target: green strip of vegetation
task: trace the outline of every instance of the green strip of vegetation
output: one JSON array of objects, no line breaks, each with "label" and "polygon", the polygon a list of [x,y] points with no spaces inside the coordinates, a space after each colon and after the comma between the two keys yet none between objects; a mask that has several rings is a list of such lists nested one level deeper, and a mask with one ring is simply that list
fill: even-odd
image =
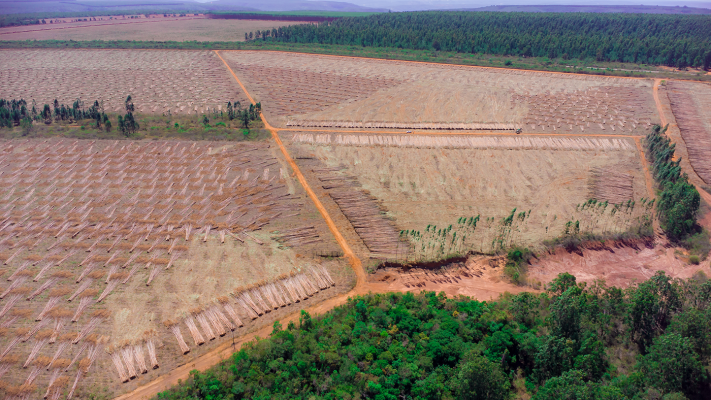
[{"label": "green strip of vegetation", "polygon": [[709,233],[696,223],[700,205],[700,195],[697,189],[689,183],[687,174],[681,172],[681,157],[674,161],[675,146],[665,134],[669,126],[662,128],[657,125],[647,136],[645,141],[647,153],[651,159],[653,176],[658,185],[658,195],[657,214],[662,228],[671,240],[689,249],[690,253],[689,261],[696,264],[706,259],[711,248]]},{"label": "green strip of vegetation", "polygon": [[192,371],[189,379],[156,397],[165,400],[190,399],[481,399],[588,400],[699,399],[709,397],[708,374],[704,368],[711,358],[711,307],[711,283],[702,275],[686,281],[672,280],[660,271],[647,281],[623,290],[600,282],[588,285],[577,283],[574,275],[562,274],[551,283],[546,293],[505,294],[495,301],[482,302],[463,297],[451,298],[431,292],[374,294],[350,299],[347,304],[315,319],[302,310],[298,323],[290,323],[286,327],[275,321],[271,338],[249,343],[227,360],[204,372]]},{"label": "green strip of vegetation", "polygon": [[553,59],[532,57],[502,56],[423,50],[333,45],[286,43],[263,41],[238,42],[158,41],[96,41],[27,40],[25,41],[0,41],[0,49],[41,48],[72,49],[86,48],[101,49],[170,49],[193,50],[258,50],[287,51],[313,54],[336,55],[383,59],[430,62],[446,64],[509,68],[524,70],[530,70],[612,76],[699,80],[700,81],[711,81],[711,76],[702,71],[691,73],[665,70],[646,65],[605,62]]},{"label": "green strip of vegetation", "polygon": [[657,213],[662,228],[671,240],[680,241],[695,233],[699,229],[697,225],[696,220],[700,204],[700,195],[694,186],[688,182],[688,175],[681,173],[681,157],[673,162],[675,146],[665,134],[668,126],[663,129],[656,124],[647,136],[645,142],[648,155],[651,159],[653,176],[659,187]]},{"label": "green strip of vegetation", "polygon": [[8,100],[0,99],[0,137],[5,138],[25,137],[30,138],[40,138],[58,136],[71,138],[110,139],[132,139],[177,138],[199,140],[259,140],[268,136],[263,129],[260,117],[261,103],[243,108],[239,101],[227,103],[225,111],[213,109],[199,115],[180,114],[144,115],[135,114],[135,107],[130,94],[125,101],[125,114],[107,114],[104,110],[103,102],[95,101],[88,109],[81,100],[76,100],[71,106],[62,104],[55,100],[52,107],[48,103],[41,107],[33,102],[29,104],[24,100]]}]

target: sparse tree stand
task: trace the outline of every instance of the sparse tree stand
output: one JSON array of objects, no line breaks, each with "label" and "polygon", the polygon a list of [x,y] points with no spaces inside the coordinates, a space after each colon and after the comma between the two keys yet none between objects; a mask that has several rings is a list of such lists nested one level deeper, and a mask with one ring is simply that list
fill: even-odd
[{"label": "sparse tree stand", "polygon": [[132,97],[129,95],[125,102],[126,115],[124,117],[118,116],[118,126],[120,130],[124,136],[129,137],[134,133],[140,128],[139,124],[135,120],[133,114],[135,107],[132,101]]}]

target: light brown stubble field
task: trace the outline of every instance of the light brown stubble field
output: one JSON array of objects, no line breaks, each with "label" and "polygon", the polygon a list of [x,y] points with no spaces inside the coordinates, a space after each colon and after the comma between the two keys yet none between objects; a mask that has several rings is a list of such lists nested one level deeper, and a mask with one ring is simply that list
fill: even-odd
[{"label": "light brown stubble field", "polygon": [[201,18],[161,18],[160,19],[114,20],[109,21],[69,23],[53,25],[46,24],[39,27],[12,27],[0,29],[0,40],[73,40],[77,41],[96,40],[170,41],[199,41],[203,42],[216,41],[244,41],[244,34],[258,30],[269,30],[283,26],[299,24],[303,22],[287,21],[236,20],[224,20]]},{"label": "light brown stubble field", "polygon": [[223,56],[257,100],[262,102],[271,124],[281,127],[305,122],[408,123],[448,124],[452,123],[505,124],[523,128],[524,132],[559,134],[643,134],[656,119],[651,93],[652,81],[545,73],[528,71],[503,70],[380,60],[274,52],[226,51]]},{"label": "light brown stubble field", "polygon": [[103,101],[106,112],[122,112],[127,95],[131,95],[138,113],[149,114],[171,113],[176,114],[204,114],[209,109],[225,110],[228,101],[239,101],[246,106],[247,98],[212,51],[131,50],[37,50],[0,50],[0,80],[5,83],[0,87],[0,98],[11,99],[25,99],[30,105],[33,99],[40,108],[45,104],[52,104],[56,98],[60,104],[70,105],[79,98],[89,107],[96,100]]},{"label": "light brown stubble field", "polygon": [[[57,342],[40,345],[38,356],[72,358],[89,354],[79,352],[87,342],[91,350],[95,337],[78,335],[81,331],[107,338],[107,343],[99,343],[96,365],[79,383],[80,399],[97,389],[122,392],[136,387],[196,358],[233,336],[228,324],[234,325],[237,338],[293,311],[345,291],[352,286],[353,274],[342,260],[322,261],[318,254],[336,252],[337,244],[298,184],[288,174],[280,153],[265,143],[252,144],[169,142],[127,142],[51,140],[17,140],[2,143],[2,239],[0,245],[3,285],[1,350],[20,359],[2,378],[11,384],[24,381],[28,370],[21,368],[45,328],[59,333]],[[159,366],[123,385],[104,347],[120,351],[136,345],[147,355],[148,343],[155,345]],[[273,290],[284,291],[322,271],[324,267],[335,283],[299,299],[299,303],[269,303]],[[260,293],[271,312],[251,313],[239,301],[245,293],[256,302]],[[308,240],[285,242],[286,231],[310,226]],[[210,326],[197,325],[207,343],[198,347],[187,328],[204,318]],[[186,356],[165,324],[177,326],[191,351]],[[26,341],[11,345],[19,328],[40,329],[28,335]],[[51,374],[43,369],[36,381],[39,390],[46,390]],[[58,353],[64,336],[77,341]],[[244,325],[239,328],[228,311],[233,310]],[[215,323],[210,320],[220,314],[230,320]],[[37,319],[44,309],[52,310],[45,318]],[[97,312],[107,312],[92,326]],[[52,317],[58,311],[67,313],[67,317]],[[76,365],[70,368],[70,374],[77,374]],[[68,320],[77,314],[77,323]],[[124,359],[124,368],[133,362]],[[216,337],[210,341],[210,328]]]},{"label": "light brown stubble field", "polygon": [[[543,138],[527,138],[515,137],[505,143],[495,137],[478,137],[463,143],[457,141],[458,137],[436,136],[421,136],[419,146],[375,145],[336,145],[308,143],[314,135],[294,133],[288,144],[296,157],[315,157],[328,166],[342,169],[343,174],[356,177],[362,188],[381,201],[385,215],[393,219],[398,230],[414,230],[424,233],[429,224],[441,228],[456,225],[459,218],[481,216],[477,239],[470,243],[470,250],[487,252],[492,250],[491,242],[498,235],[500,222],[515,208],[518,213],[532,211],[517,227],[512,244],[537,247],[544,240],[561,236],[567,221],[579,221],[590,224],[591,231],[601,234],[604,229],[612,230],[612,226],[599,223],[592,228],[593,220],[588,213],[576,210],[576,206],[594,197],[594,193],[615,193],[607,199],[597,195],[597,200],[618,203],[649,197],[646,191],[639,155],[631,139],[587,138],[587,147],[581,145],[574,136],[553,143]],[[608,192],[599,188],[610,184],[609,173],[599,176],[599,172],[610,170],[629,180],[626,190]],[[640,208],[623,220],[621,214],[616,215],[619,231],[628,228],[641,213]],[[451,137],[453,141],[446,147],[436,148],[435,144],[439,143]],[[334,134],[338,138],[371,136]],[[493,217],[494,221],[487,227],[484,219]],[[610,205],[606,213],[599,211],[609,219]]]}]

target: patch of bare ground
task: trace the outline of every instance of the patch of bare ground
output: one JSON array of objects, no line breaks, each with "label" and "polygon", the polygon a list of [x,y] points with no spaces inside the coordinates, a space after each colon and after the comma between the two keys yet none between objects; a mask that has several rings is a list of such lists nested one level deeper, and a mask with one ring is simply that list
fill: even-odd
[{"label": "patch of bare ground", "polygon": [[87,107],[96,100],[102,103],[107,113],[125,111],[125,100],[128,95],[132,96],[137,112],[145,114],[202,114],[212,110],[226,110],[227,102],[239,101],[244,105],[248,104],[244,94],[225,69],[221,61],[212,51],[133,50],[66,50],[44,49],[40,50],[3,50],[0,55],[0,98],[11,99],[24,99],[29,103],[35,100],[40,110],[43,104],[52,104],[56,98],[61,104],[71,104],[81,99]]},{"label": "patch of bare ground", "polygon": [[67,40],[82,41],[99,40],[168,41],[200,41],[204,42],[217,41],[245,41],[245,34],[258,30],[269,30],[287,25],[301,24],[302,22],[288,21],[232,20],[209,19],[202,17],[193,17],[165,18],[161,16],[158,18],[126,20],[118,19],[99,21],[67,23],[25,27],[12,27],[0,29],[0,40]]},{"label": "patch of bare ground", "polygon": [[388,267],[379,269],[374,273],[368,276],[367,288],[374,293],[393,292],[414,292],[427,291],[444,292],[448,297],[467,296],[483,301],[495,299],[504,293],[516,293],[534,290],[529,287],[518,286],[509,282],[503,274],[503,266],[505,262],[504,257],[470,256],[465,261],[449,264],[439,268],[428,268]]},{"label": "patch of bare ground", "polygon": [[672,247],[665,247],[656,245],[651,241],[643,241],[627,241],[623,243],[611,241],[590,243],[572,251],[557,247],[553,252],[540,254],[537,259],[532,260],[527,273],[528,278],[545,283],[549,282],[561,273],[566,272],[576,276],[578,282],[592,282],[601,278],[610,286],[624,287],[647,280],[657,271],[665,271],[668,276],[685,279],[700,271],[709,269],[709,260],[697,265],[690,264],[684,255]]},{"label": "patch of bare ground", "polygon": [[[296,181],[290,177],[280,152],[266,143],[201,143],[174,141],[126,142],[119,141],[15,140],[4,142],[0,154],[0,278],[0,350],[15,360],[1,378],[16,387],[26,381],[31,371],[22,367],[47,358],[74,360],[67,372],[72,379],[79,374],[77,392],[82,399],[99,390],[115,394],[129,391],[186,363],[235,337],[257,330],[279,318],[349,290],[354,284],[353,272],[342,259],[323,259],[319,254],[331,254],[339,248],[325,224]],[[40,397],[56,375],[48,360],[32,377]],[[303,228],[293,235],[293,227]]]},{"label": "patch of bare ground", "polygon": [[[575,276],[578,282],[591,283],[602,279],[610,286],[624,287],[647,280],[657,271],[664,271],[669,277],[685,279],[691,277],[698,272],[708,270],[709,261],[696,265],[690,264],[685,256],[674,248],[655,245],[653,240],[630,239],[623,241],[588,242],[571,251],[561,247],[539,253],[531,260],[527,270],[527,279],[538,287],[544,287],[561,273],[569,273]],[[511,283],[503,273],[506,256],[495,256],[471,255],[461,262],[444,263],[440,266],[426,267],[411,266],[383,267],[368,276],[367,289],[373,292],[418,292],[423,290],[441,292],[452,298],[459,295],[469,296],[480,301],[494,299],[504,293],[515,293],[538,290],[528,286],[518,286]]]},{"label": "patch of bare ground", "polygon": [[[317,122],[338,126],[344,123],[385,124],[397,123],[442,125],[442,129],[450,129],[449,124],[476,124],[488,130],[493,124],[506,125],[513,124],[531,130],[525,123],[536,124],[535,130],[555,134],[580,134],[593,133],[626,134],[641,132],[648,123],[656,121],[651,93],[652,82],[647,80],[627,80],[618,78],[570,75],[511,70],[496,70],[472,67],[412,63],[395,61],[274,52],[224,51],[223,55],[232,68],[244,78],[248,90],[263,104],[272,125],[281,127],[303,121],[309,124]],[[278,72],[278,86],[271,86],[271,80],[255,72],[261,70]],[[301,90],[284,90],[279,88],[297,88]]]}]

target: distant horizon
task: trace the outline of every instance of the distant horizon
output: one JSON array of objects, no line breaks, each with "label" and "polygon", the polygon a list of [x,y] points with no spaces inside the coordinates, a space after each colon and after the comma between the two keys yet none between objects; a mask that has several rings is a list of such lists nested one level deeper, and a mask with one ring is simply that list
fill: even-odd
[{"label": "distant horizon", "polygon": [[[491,10],[496,11],[565,12],[548,8],[555,7],[675,7],[686,7],[696,9],[711,10],[711,0],[687,0],[683,1],[661,0],[649,2],[640,2],[632,0],[604,0],[600,1],[582,0],[577,1],[563,0],[528,1],[516,0],[345,0],[338,1],[318,0],[263,0],[257,4],[243,0],[71,0],[67,1],[53,0],[35,0],[31,1],[9,0],[0,0],[3,5],[0,14],[75,12],[84,13],[132,11],[139,12],[176,12],[243,11],[282,12],[301,11],[354,12],[402,12],[421,11],[474,10],[489,7],[512,7],[512,10]],[[675,12],[667,10],[666,14],[707,14],[704,12]],[[617,12],[617,10],[604,10],[582,10],[586,12]],[[535,10],[525,9],[531,7],[545,7],[549,9]],[[519,6],[524,9],[514,9]]]}]

